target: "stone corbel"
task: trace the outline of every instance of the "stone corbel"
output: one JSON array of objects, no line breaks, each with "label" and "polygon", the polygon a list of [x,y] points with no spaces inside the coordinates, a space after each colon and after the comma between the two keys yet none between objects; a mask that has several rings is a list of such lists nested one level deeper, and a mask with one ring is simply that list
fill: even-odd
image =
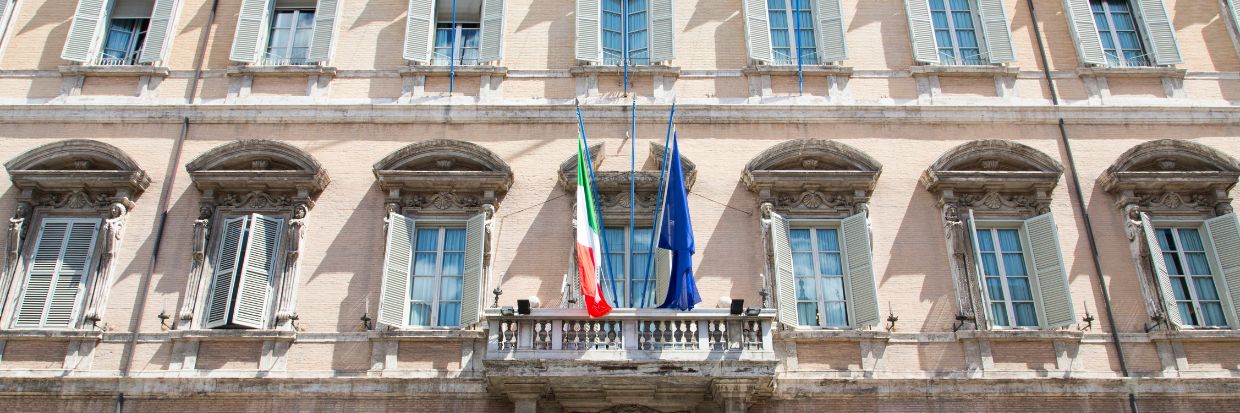
[{"label": "stone corbel", "polygon": [[743,413],[747,411],[748,406],[752,403],[754,395],[757,389],[757,384],[754,380],[744,379],[714,379],[710,385],[713,398],[722,408],[723,413]]}]

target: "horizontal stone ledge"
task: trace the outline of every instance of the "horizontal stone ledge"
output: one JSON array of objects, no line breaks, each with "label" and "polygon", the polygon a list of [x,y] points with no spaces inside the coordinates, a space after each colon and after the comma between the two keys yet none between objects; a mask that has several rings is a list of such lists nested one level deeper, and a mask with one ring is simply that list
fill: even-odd
[{"label": "horizontal stone ledge", "polygon": [[295,341],[297,337],[297,332],[290,330],[250,330],[216,329],[214,330],[179,330],[167,332],[169,339],[173,341],[185,340],[190,341],[265,341],[269,340],[282,341]]},{"label": "horizontal stone ledge", "polygon": [[42,329],[12,329],[10,330],[0,330],[0,340],[43,341],[84,340],[90,340],[99,341],[103,339],[104,335],[104,331],[94,330],[72,330],[66,329],[62,330]]},{"label": "horizontal stone ledge", "polygon": [[143,76],[164,77],[168,77],[170,73],[169,68],[165,67],[149,65],[68,65],[58,67],[61,76],[115,77],[139,77]]},{"label": "horizontal stone ledge", "polygon": [[910,74],[915,77],[933,75],[943,77],[1017,77],[1020,73],[1019,68],[999,65],[921,65],[910,67]]}]

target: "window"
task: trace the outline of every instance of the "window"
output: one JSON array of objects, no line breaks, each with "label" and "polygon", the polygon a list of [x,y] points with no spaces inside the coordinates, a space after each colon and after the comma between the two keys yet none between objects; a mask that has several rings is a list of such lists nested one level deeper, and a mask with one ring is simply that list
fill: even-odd
[{"label": "window", "polygon": [[331,54],[339,5],[343,2],[337,0],[242,0],[229,60],[247,64],[278,65],[313,65],[328,61]]},{"label": "window", "polygon": [[838,228],[794,228],[789,231],[789,235],[796,285],[798,321],[800,325],[830,327],[845,327],[849,326],[846,304],[843,258]]},{"label": "window", "polygon": [[[79,0],[62,54],[63,59],[81,63],[107,66],[149,64],[162,60],[173,25],[172,21],[178,4],[175,0]],[[0,5],[0,19],[6,11]]]},{"label": "window", "polygon": [[[814,35],[814,23],[809,0],[767,0],[767,6],[769,17],[773,58],[773,63],[782,65],[801,64],[818,64],[817,48]],[[792,44],[796,45],[797,55],[792,54]]]},{"label": "window", "polygon": [[990,304],[992,326],[1001,327],[1038,327],[1038,321],[1020,230],[1013,228],[982,228],[977,230],[976,234],[984,279],[985,294]]},{"label": "window", "polygon": [[650,64],[647,26],[648,22],[647,7],[647,0],[602,0],[602,30],[603,64],[608,65],[623,65],[625,61],[625,47],[628,51],[628,65],[646,65]]},{"label": "window", "polygon": [[477,65],[479,61],[479,40],[480,28],[478,23],[458,23],[455,27],[450,23],[439,23],[436,33],[434,57],[433,64],[447,66],[451,60],[454,65]]},{"label": "window", "polygon": [[149,19],[127,18],[119,19],[114,17],[110,22],[107,38],[104,44],[103,53],[99,61],[99,65],[132,65],[137,63],[147,31]]},{"label": "window", "polygon": [[205,312],[204,327],[249,328],[262,329],[268,326],[269,303],[283,238],[284,218],[255,214],[226,217],[219,231],[220,236],[214,257],[214,269]]},{"label": "window", "polygon": [[6,37],[8,23],[12,19],[13,11],[15,8],[15,0],[0,0],[0,45],[4,44],[4,41]]},{"label": "window", "polygon": [[1155,229],[1174,296],[1176,308],[1184,325],[1203,327],[1221,327],[1227,325],[1226,317],[1199,229],[1179,227],[1159,227]]},{"label": "window", "polygon": [[932,20],[939,57],[940,64],[951,65],[980,65],[989,63],[982,55],[981,48],[979,44],[976,21],[971,6],[971,0],[929,0]]},{"label": "window", "polygon": [[313,35],[315,20],[315,9],[276,9],[272,18],[270,38],[264,61],[268,65],[304,65],[308,63],[307,59]]},{"label": "window", "polygon": [[43,218],[38,233],[38,238],[30,255],[26,276],[13,326],[19,328],[75,328],[85,281],[93,266],[96,240],[101,223],[98,218],[62,218]]},{"label": "window", "polygon": [[1104,53],[1108,64],[1112,66],[1148,66],[1149,64],[1136,24],[1132,10],[1127,0],[1090,0],[1090,4]]},{"label": "window", "polygon": [[462,227],[429,226],[421,225],[417,227],[412,278],[412,289],[409,300],[410,325],[452,327],[459,326],[462,295],[466,240],[466,230]]},{"label": "window", "polygon": [[647,308],[657,306],[666,297],[656,297],[656,284],[655,267],[652,262],[652,229],[648,227],[605,227],[603,236],[606,247],[604,251],[606,255],[603,265],[603,272],[609,277],[601,281],[606,299],[616,308]]}]

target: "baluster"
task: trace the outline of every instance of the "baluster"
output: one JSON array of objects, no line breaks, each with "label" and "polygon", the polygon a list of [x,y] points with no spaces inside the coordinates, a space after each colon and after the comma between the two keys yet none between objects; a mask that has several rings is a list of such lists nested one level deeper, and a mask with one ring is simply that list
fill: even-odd
[{"label": "baluster", "polygon": [[697,323],[693,321],[683,321],[685,328],[685,342],[684,349],[697,349]]},{"label": "baluster", "polygon": [[726,340],[726,323],[722,320],[710,320],[710,342],[712,350],[721,351],[727,349]]}]

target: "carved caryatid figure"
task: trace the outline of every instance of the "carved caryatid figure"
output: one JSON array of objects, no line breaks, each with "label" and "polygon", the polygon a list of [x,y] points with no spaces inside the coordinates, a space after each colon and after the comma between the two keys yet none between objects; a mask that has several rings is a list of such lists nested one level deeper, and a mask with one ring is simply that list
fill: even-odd
[{"label": "carved caryatid figure", "polygon": [[203,205],[200,209],[200,213],[197,219],[194,221],[193,228],[192,251],[194,264],[196,268],[201,266],[204,262],[210,228],[210,219],[213,214],[212,208],[208,205]]},{"label": "carved caryatid figure", "polygon": [[102,306],[102,300],[108,295],[108,291],[111,284],[111,275],[115,258],[123,232],[128,209],[122,202],[116,202],[111,205],[109,217],[104,222],[98,245],[100,256],[98,269],[91,282],[91,287],[84,316],[85,320],[96,321],[101,320]]},{"label": "carved caryatid figure", "polygon": [[17,259],[20,252],[21,243],[24,236],[25,223],[28,217],[30,206],[23,202],[18,204],[14,215],[10,220],[7,234],[6,251],[6,265],[5,269],[11,274],[17,263]]},{"label": "carved caryatid figure", "polygon": [[297,266],[301,251],[301,244],[304,237],[305,223],[309,208],[305,203],[298,203],[294,208],[293,215],[288,224],[284,238],[285,252],[284,269],[280,275],[282,282],[278,283],[280,289],[277,301],[277,307],[276,318],[279,323],[290,320],[294,313],[294,304],[293,289],[296,282],[293,278],[297,273]]}]

